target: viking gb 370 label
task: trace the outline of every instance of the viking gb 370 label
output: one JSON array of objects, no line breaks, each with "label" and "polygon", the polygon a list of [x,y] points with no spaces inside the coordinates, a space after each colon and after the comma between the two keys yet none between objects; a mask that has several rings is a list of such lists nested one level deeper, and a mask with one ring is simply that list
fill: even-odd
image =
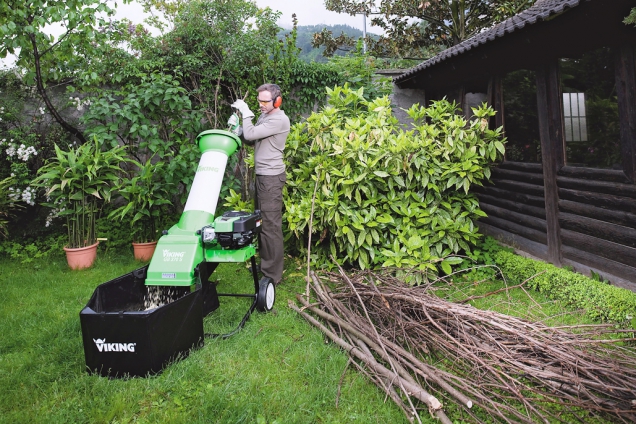
[{"label": "viking gb 370 label", "polygon": [[163,253],[163,261],[166,262],[182,262],[184,258],[185,254],[185,252],[174,252],[164,248]]}]

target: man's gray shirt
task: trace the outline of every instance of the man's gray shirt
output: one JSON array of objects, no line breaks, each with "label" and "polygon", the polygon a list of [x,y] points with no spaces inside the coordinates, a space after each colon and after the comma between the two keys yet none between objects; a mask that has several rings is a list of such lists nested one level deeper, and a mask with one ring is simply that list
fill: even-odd
[{"label": "man's gray shirt", "polygon": [[251,118],[243,120],[243,138],[247,141],[253,141],[255,151],[254,155],[255,171],[257,175],[278,175],[285,172],[285,165],[283,161],[283,153],[287,136],[290,131],[290,120],[283,111],[279,109],[267,114],[264,113],[259,116],[256,125],[252,125]]}]

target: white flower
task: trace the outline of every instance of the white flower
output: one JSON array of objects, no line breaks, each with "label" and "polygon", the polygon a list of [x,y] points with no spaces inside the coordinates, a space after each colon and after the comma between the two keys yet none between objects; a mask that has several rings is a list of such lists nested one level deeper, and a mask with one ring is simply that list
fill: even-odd
[{"label": "white flower", "polygon": [[49,213],[49,214],[46,219],[45,226],[48,227],[50,226],[53,219],[58,217],[59,211],[60,210],[54,209]]},{"label": "white flower", "polygon": [[17,151],[18,160],[19,159],[25,162],[29,160],[31,155],[37,155],[37,152],[33,146],[25,147],[24,144],[21,144]]},{"label": "white flower", "polygon": [[30,205],[34,205],[34,202],[32,201],[30,193],[26,192],[23,192],[22,195],[22,200],[26,203]]},{"label": "white flower", "polygon": [[12,187],[10,187],[9,190],[9,199],[13,200],[14,201],[18,201],[20,198],[20,191],[18,190],[16,190]]}]

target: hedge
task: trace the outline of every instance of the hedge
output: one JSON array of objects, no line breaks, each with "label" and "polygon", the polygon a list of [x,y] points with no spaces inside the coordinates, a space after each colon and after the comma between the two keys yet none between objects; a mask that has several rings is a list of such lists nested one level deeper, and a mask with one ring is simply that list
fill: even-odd
[{"label": "hedge", "polygon": [[499,251],[493,254],[494,261],[511,284],[519,284],[526,280],[528,287],[545,294],[552,299],[563,301],[572,307],[584,309],[590,318],[604,322],[618,323],[622,326],[636,328],[636,293],[629,290],[608,284],[565,269],[559,268],[554,265],[522,257],[507,251]]}]

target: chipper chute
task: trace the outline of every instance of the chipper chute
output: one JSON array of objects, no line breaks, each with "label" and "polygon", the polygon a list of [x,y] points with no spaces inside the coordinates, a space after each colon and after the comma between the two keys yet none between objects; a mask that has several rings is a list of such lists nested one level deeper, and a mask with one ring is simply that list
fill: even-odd
[{"label": "chipper chute", "polygon": [[[254,310],[267,311],[272,309],[275,298],[274,282],[268,277],[258,278],[254,244],[262,223],[259,211],[251,212],[233,211],[214,217],[228,158],[242,146],[240,140],[235,134],[220,130],[208,130],[197,136],[197,143],[202,154],[184,210],[178,223],[164,233],[160,239],[149,265],[98,286],[80,316],[87,369],[104,376],[141,376],[158,372],[170,361],[186,355],[192,348],[203,344],[204,337],[227,337],[240,329]],[[227,334],[205,334],[203,330],[203,318],[219,307],[221,296],[228,296],[252,298],[252,303],[236,330]],[[217,293],[216,285],[208,280],[220,262],[251,262],[254,293]]]}]

